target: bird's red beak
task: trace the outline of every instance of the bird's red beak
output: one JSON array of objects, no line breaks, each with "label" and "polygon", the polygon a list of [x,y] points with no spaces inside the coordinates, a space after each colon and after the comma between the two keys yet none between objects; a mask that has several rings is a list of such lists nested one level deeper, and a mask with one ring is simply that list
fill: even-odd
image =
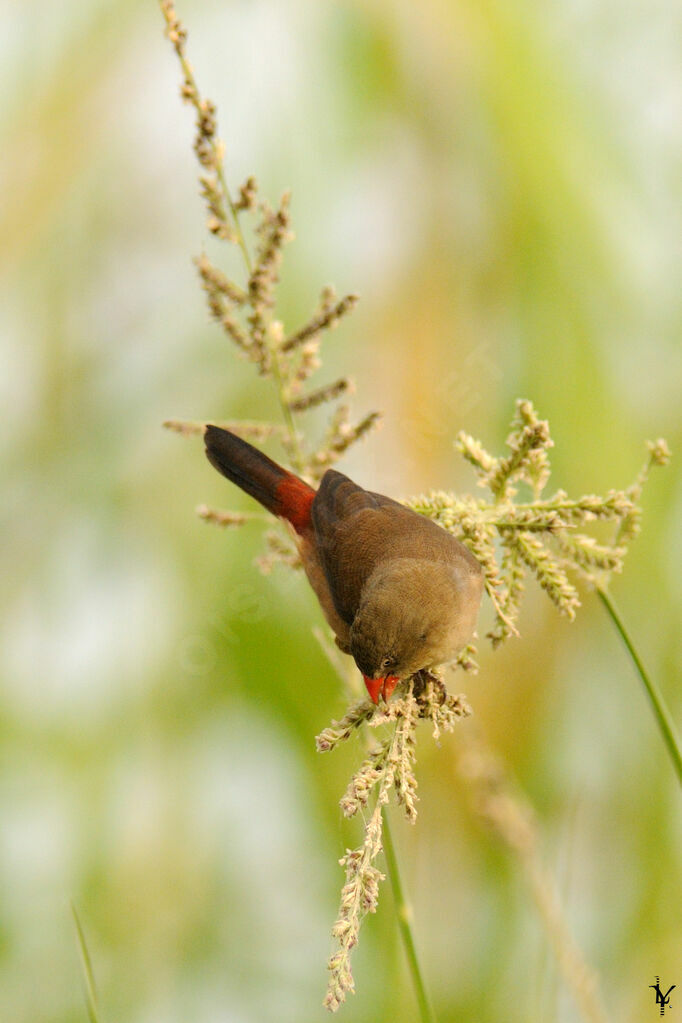
[{"label": "bird's red beak", "polygon": [[393,676],[387,676],[384,678],[373,679],[363,675],[366,687],[371,700],[378,705],[379,695],[383,696],[384,700],[387,702],[392,694],[400,678]]}]

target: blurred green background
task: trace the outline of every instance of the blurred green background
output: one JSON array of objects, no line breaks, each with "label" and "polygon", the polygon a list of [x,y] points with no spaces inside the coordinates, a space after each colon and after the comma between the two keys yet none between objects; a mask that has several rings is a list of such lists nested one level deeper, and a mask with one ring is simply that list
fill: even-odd
[{"label": "blurred green background", "polygon": [[[276,417],[271,389],[236,358],[209,319],[191,260],[206,242],[191,145],[194,119],[178,98],[179,72],[155,3],[25,3],[4,10],[1,67],[2,173],[0,315],[2,429],[2,685],[0,691],[0,1017],[4,1023],[70,1023],[86,1019],[70,899],[77,904],[90,946],[104,1019],[141,1023],[319,1021],[342,872],[336,860],[359,839],[358,823],[343,822],[337,803],[359,754],[357,746],[320,758],[312,737],[345,707],[340,686],[310,632],[322,617],[303,579],[255,571],[261,526],[223,533],[198,521],[194,506],[249,507],[206,463],[199,443],[163,432],[164,418]],[[291,186],[296,239],[285,260],[281,301],[290,328],[304,322],[323,283],[362,293],[360,308],[327,343],[322,380],[347,371],[357,379],[356,413],[383,408],[386,425],[339,465],[361,483],[398,496],[434,487],[470,491],[475,481],[451,445],[462,427],[499,452],[517,395],[532,399],[555,439],[553,482],[575,495],[628,485],[643,460],[645,439],[665,435],[675,453],[682,451],[680,301],[682,12],[666,0],[566,4],[495,0],[409,3],[187,2],[178,9],[190,30],[189,51],[202,91],[216,101],[233,185],[253,171],[272,201]],[[555,875],[575,939],[600,975],[608,1015],[619,1022],[658,1018],[649,983],[682,984],[680,793],[641,688],[603,610],[590,593],[572,626],[532,587],[521,619],[522,637],[493,655],[484,649],[480,675],[463,680],[479,727],[535,805],[546,863]],[[425,733],[419,750],[420,820],[395,829],[425,972],[440,1022],[577,1021],[516,862],[480,825],[453,767],[458,733],[436,748]],[[613,592],[679,722],[682,475],[678,457],[645,491],[643,531]],[[416,1013],[387,885],[377,915],[366,921],[354,962],[358,992],[341,1011],[344,1021],[412,1021]]]}]

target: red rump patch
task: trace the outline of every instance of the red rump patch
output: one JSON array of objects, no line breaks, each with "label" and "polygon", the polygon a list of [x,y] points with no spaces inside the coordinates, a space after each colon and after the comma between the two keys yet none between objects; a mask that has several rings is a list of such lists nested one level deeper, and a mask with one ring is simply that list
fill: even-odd
[{"label": "red rump patch", "polygon": [[277,485],[275,493],[277,504],[277,513],[288,520],[297,532],[301,533],[309,526],[311,519],[311,508],[316,492],[304,482],[290,473]]}]

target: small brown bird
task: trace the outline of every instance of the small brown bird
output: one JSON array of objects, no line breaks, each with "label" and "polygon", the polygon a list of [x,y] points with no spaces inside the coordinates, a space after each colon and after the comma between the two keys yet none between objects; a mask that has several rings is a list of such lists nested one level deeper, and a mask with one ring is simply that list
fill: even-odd
[{"label": "small brown bird", "polygon": [[271,512],[287,521],[293,528],[304,569],[341,650],[352,655],[364,678],[370,698],[377,704],[380,693],[387,701],[399,680],[452,659],[471,638],[476,625],[483,587],[483,569],[471,553],[443,528],[388,497],[366,490],[331,468],[324,475],[317,491],[242,439],[211,424],[205,430],[206,455],[213,466]]}]

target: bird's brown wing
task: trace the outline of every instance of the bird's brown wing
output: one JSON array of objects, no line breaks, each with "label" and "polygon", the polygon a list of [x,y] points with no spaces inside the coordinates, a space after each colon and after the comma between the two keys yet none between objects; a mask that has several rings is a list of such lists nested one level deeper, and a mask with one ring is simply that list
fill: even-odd
[{"label": "bird's brown wing", "polygon": [[385,558],[403,557],[422,558],[437,561],[447,561],[461,554],[462,548],[458,541],[439,526],[388,497],[365,490],[336,470],[327,470],[310,509],[318,553],[337,612],[347,624],[351,624],[358,608],[363,588],[376,565]]}]

